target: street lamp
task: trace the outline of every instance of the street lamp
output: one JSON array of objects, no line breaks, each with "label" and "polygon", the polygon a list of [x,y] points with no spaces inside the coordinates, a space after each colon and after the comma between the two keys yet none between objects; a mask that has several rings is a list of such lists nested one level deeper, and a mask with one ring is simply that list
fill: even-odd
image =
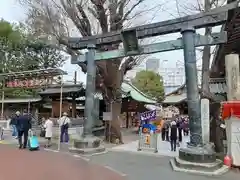
[{"label": "street lamp", "polygon": [[4,87],[3,85],[2,90],[2,97],[1,101],[2,99],[1,113],[1,119],[2,121],[4,117],[3,113],[4,115],[4,104],[5,94],[3,86]]},{"label": "street lamp", "polygon": [[2,91],[1,96],[2,96],[1,99],[2,100],[1,105],[1,120],[3,120],[4,116],[3,117],[4,111],[4,104],[5,94],[4,90],[5,84],[5,78],[1,77],[0,76],[1,86]]},{"label": "street lamp", "polygon": [[[59,104],[60,102],[59,106],[60,110],[59,108],[59,120],[61,118],[62,114],[62,101],[63,87],[63,74],[61,74],[60,78],[59,76],[60,84],[60,100]],[[59,122],[59,136],[58,147],[58,151],[60,151],[61,143],[61,125]]]}]

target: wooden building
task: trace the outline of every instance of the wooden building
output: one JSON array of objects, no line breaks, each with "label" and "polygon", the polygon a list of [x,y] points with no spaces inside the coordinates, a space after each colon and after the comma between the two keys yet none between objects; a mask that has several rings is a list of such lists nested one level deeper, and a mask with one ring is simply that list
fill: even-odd
[{"label": "wooden building", "polygon": [[[76,98],[83,96],[85,94],[85,90],[82,85],[83,84],[78,85],[62,85],[62,89],[60,85],[52,85],[45,89],[38,93],[43,98],[44,104],[42,108],[44,112],[49,114],[50,117],[52,117],[56,118],[60,116],[60,104],[61,92],[62,94],[62,112],[67,112],[70,116],[75,118],[77,114],[76,109],[77,111],[77,107]],[[50,104],[51,105],[51,109],[47,108]]]},{"label": "wooden building", "polygon": [[[168,106],[173,105],[179,108],[181,114],[188,114],[187,111],[188,107],[187,106],[187,99],[186,84],[185,84],[178,88],[174,91],[166,95],[166,97],[162,104],[163,104],[164,107]],[[226,99],[226,83],[224,78],[211,78],[210,81],[210,92],[214,94],[215,97],[214,97],[218,102],[225,101]],[[200,93],[200,86],[199,88],[199,95]]]}]

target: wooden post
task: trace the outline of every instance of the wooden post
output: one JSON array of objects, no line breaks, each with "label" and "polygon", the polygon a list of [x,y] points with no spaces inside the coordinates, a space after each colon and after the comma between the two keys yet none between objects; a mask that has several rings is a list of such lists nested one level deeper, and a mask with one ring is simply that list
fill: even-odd
[{"label": "wooden post", "polygon": [[[230,54],[225,56],[225,68],[226,74],[227,92],[227,100],[229,101],[233,100],[237,100],[238,89],[239,77],[239,55],[237,54]],[[230,118],[230,119],[226,121],[226,125],[227,143],[227,155],[232,156],[232,146],[231,142],[232,130],[232,118]]]}]

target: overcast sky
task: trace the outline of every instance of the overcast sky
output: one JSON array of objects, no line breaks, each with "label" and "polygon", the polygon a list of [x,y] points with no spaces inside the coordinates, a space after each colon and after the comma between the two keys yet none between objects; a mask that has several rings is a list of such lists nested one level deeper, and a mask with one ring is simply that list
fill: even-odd
[{"label": "overcast sky", "polygon": [[[179,15],[183,16],[185,14],[189,14],[188,10],[186,10],[185,6],[191,6],[191,9],[193,9],[194,2],[192,2],[196,0],[167,0],[169,1],[163,0],[156,0],[156,2],[164,4],[156,13],[156,9],[153,10],[144,15],[144,17],[149,16],[152,22],[162,21],[179,17]],[[13,22],[23,21],[25,17],[23,9],[16,4],[16,0],[2,0],[0,8],[0,17],[8,21]],[[161,62],[160,65],[166,67],[172,67],[176,66],[176,63],[183,62],[183,50],[174,51],[154,54],[148,57],[150,58],[153,57],[159,58]],[[76,65],[71,65],[69,60],[63,65],[62,69],[68,72],[68,75],[64,78],[67,80],[72,80],[73,78],[74,71],[77,71],[78,75],[78,81],[86,82],[86,78],[85,74],[81,72],[81,69]],[[173,34],[159,37],[156,41],[164,41],[173,40],[181,36],[179,32],[178,34]],[[197,52],[198,66],[200,66],[201,62],[201,54]],[[151,1],[153,2],[154,0],[145,0],[149,3]],[[202,34],[203,32],[202,30],[196,31]],[[219,27],[214,30],[219,31]],[[142,16],[139,20],[144,18]],[[137,24],[140,23],[136,20]]]}]

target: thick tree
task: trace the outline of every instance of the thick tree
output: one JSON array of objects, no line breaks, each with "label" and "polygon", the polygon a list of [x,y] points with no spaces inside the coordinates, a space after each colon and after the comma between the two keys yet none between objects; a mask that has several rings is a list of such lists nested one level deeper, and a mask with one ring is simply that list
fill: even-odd
[{"label": "thick tree", "polygon": [[159,102],[161,102],[164,98],[164,89],[162,77],[158,74],[152,71],[142,70],[136,74],[136,76],[132,81],[133,85],[134,85],[141,91],[147,95],[155,99]]},{"label": "thick tree", "polygon": [[[118,31],[122,29],[126,22],[126,21],[139,15],[142,11],[135,10],[146,0],[92,0],[88,1],[82,0],[61,0],[57,1],[53,0],[19,0],[28,13],[28,19],[27,23],[36,36],[47,39],[51,38],[51,42],[64,50],[69,54],[76,57],[80,52],[71,50],[68,46],[67,38],[74,35],[83,36],[90,36],[99,33],[106,33],[112,31]],[[97,62],[97,72],[96,87],[101,91],[108,110],[112,112],[112,134],[122,142],[122,138],[120,128],[120,122],[119,117],[121,109],[121,93],[120,89],[124,74],[135,65],[137,64],[138,59],[129,57],[122,61],[122,59],[116,59],[113,61],[105,61]],[[98,47],[98,51],[105,50],[113,50],[118,48],[120,44],[114,44],[112,45]],[[86,73],[86,63],[79,63],[82,69],[82,71]],[[146,6],[144,11],[147,11]]]},{"label": "thick tree", "polygon": [[[66,57],[57,49],[44,43],[37,39],[34,39],[29,32],[26,32],[21,25],[15,25],[1,19],[0,24],[0,73],[5,73],[23,71],[39,69],[48,68],[53,68],[58,67],[62,64]],[[36,92],[32,90],[25,90],[21,88],[18,89],[14,88],[6,88],[5,91],[5,97],[13,97],[20,96],[31,95]]]},{"label": "thick tree", "polygon": [[0,22],[0,73],[4,73],[6,72],[13,71],[15,68],[19,63],[19,59],[17,58],[20,54],[20,46],[22,38],[22,35],[20,31],[13,25],[6,21],[2,19]]}]

